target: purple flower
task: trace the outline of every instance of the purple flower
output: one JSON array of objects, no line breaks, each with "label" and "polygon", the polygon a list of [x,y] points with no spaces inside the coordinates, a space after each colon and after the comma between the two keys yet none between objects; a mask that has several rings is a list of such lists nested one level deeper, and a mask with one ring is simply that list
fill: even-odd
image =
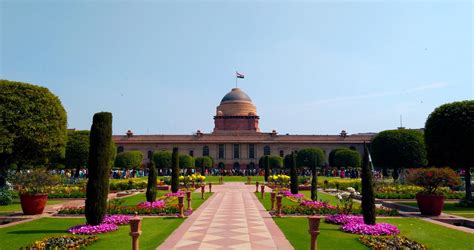
[{"label": "purple flower", "polygon": [[164,208],[165,206],[165,201],[161,200],[156,200],[158,201],[150,202],[142,202],[137,205],[138,208]]},{"label": "purple flower", "polygon": [[185,195],[185,192],[184,192],[180,190],[178,192],[174,193],[168,193],[164,195],[167,197],[181,197]]},{"label": "purple flower", "polygon": [[106,215],[102,223],[109,224],[122,225],[129,224],[131,216],[127,215]]},{"label": "purple flower", "polygon": [[283,194],[283,196],[288,197],[297,198],[295,199],[300,199],[304,198],[304,194],[293,194],[289,191],[287,190],[285,191],[280,191],[281,194]]},{"label": "purple flower", "polygon": [[302,201],[300,205],[308,207],[317,209],[324,208],[334,209],[337,207],[330,205],[330,204],[326,202],[316,201]]},{"label": "purple flower", "polygon": [[399,230],[396,226],[386,223],[381,223],[373,225],[367,225],[363,223],[360,223],[354,222],[352,223],[348,223],[342,226],[341,229],[343,231],[355,234],[372,235],[397,235],[401,232]]},{"label": "purple flower", "polygon": [[325,220],[327,223],[336,224],[342,225],[350,223],[364,223],[363,221],[363,217],[361,216],[350,215],[340,214],[336,214],[334,215],[330,215],[326,216]]},{"label": "purple flower", "polygon": [[118,225],[112,224],[103,223],[95,226],[89,225],[79,225],[72,227],[67,230],[69,233],[76,234],[88,234],[86,235],[104,233],[114,231],[118,229]]}]

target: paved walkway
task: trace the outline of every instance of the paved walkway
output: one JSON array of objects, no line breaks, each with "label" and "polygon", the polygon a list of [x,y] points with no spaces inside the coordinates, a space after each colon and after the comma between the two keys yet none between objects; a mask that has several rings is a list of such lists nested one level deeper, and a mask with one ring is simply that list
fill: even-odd
[{"label": "paved walkway", "polygon": [[157,249],[161,250],[176,249],[182,250],[187,249],[256,249],[262,250],[269,249],[294,249],[253,193],[256,188],[252,185],[245,185],[242,183],[226,183],[226,184],[213,186],[214,195],[207,201],[194,213],[161,245]]}]

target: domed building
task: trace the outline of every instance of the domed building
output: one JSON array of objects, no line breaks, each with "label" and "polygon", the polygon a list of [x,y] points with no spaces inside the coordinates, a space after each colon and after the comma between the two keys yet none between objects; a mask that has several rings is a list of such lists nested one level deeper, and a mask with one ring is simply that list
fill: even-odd
[{"label": "domed building", "polygon": [[124,135],[114,135],[113,139],[117,146],[117,152],[133,150],[139,150],[143,152],[147,162],[151,158],[153,152],[165,150],[170,151],[176,146],[181,154],[188,154],[194,157],[209,156],[214,159],[215,167],[229,169],[253,169],[258,168],[258,161],[261,156],[274,155],[285,156],[293,151],[311,147],[317,147],[322,149],[327,157],[332,149],[343,147],[356,149],[362,154],[364,141],[370,142],[374,134],[363,134],[349,135],[344,131],[337,135],[280,135],[274,130],[270,132],[261,132],[259,128],[259,118],[256,107],[249,96],[239,88],[234,88],[225,95],[216,109],[216,114],[214,118],[214,129],[212,133],[204,133],[199,130],[191,135],[134,135],[130,130]]}]

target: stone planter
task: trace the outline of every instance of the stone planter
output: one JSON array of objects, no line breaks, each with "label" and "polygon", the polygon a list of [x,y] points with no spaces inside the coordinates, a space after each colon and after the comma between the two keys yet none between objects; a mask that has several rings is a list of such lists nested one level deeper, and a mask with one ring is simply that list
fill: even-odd
[{"label": "stone planter", "polygon": [[442,195],[436,195],[422,194],[420,193],[416,195],[416,196],[418,207],[422,215],[435,216],[439,216],[443,210],[445,197]]},{"label": "stone planter", "polygon": [[23,212],[26,215],[33,215],[42,214],[44,210],[47,201],[48,195],[46,194],[20,194],[20,199]]}]

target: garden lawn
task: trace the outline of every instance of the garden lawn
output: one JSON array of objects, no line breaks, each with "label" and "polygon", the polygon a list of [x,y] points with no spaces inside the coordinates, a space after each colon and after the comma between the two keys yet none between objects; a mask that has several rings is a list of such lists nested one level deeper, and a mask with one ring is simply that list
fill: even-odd
[{"label": "garden lawn", "polygon": [[[445,203],[444,205],[443,212],[449,214],[451,214],[467,218],[474,218],[474,208],[466,207],[461,207],[457,206],[457,203]],[[414,207],[418,207],[416,202],[397,202],[400,204]]]},{"label": "garden lawn", "polygon": [[[84,218],[44,218],[28,222],[13,226],[0,229],[0,249],[4,250],[13,249],[19,249],[20,247],[49,236],[58,235],[69,235],[66,231],[69,227],[86,222]],[[185,220],[178,218],[144,218],[142,222],[142,234],[139,239],[140,241],[140,249],[155,249]],[[86,249],[131,249],[131,238],[129,235],[130,229],[130,225],[123,225],[116,231],[98,235],[99,240]]]},{"label": "garden lawn", "polygon": [[[392,219],[379,219],[378,222],[385,222],[394,224],[398,226],[402,235],[406,236],[410,239],[415,240],[425,245],[430,249],[474,249],[474,238],[472,234],[467,233],[451,229],[414,218],[394,218]],[[339,230],[340,225],[334,225],[321,222],[320,230],[321,232],[318,238],[318,247],[321,249],[368,249],[358,241],[359,235],[345,233]],[[306,218],[285,217],[287,218],[274,218],[274,220],[283,232],[295,249],[310,249],[310,236],[308,233],[308,223]]]},{"label": "garden lawn", "polygon": [[[22,211],[20,200],[15,199],[12,203],[13,204],[5,205],[0,205],[0,212],[11,212]],[[63,203],[67,201],[68,200],[52,200],[48,199],[46,205],[53,205]]]},{"label": "garden lawn", "polygon": [[[146,201],[146,197],[145,193],[139,193],[139,194],[123,198],[118,198],[124,200],[123,206],[134,206],[141,202],[142,202]],[[210,197],[213,193],[210,193],[206,192],[205,195],[205,200],[201,199],[201,193],[192,192],[192,201],[191,203],[193,210],[197,209],[202,203]],[[157,194],[157,198],[165,194],[167,192],[158,192]],[[187,203],[186,198],[184,199],[185,209],[187,208]],[[176,205],[178,201],[176,199]]]},{"label": "garden lawn", "polygon": [[[223,182],[240,182],[247,183],[247,176],[223,176]],[[218,184],[220,176],[206,176],[206,183]],[[251,182],[253,185],[257,181],[261,183],[265,182],[264,181],[264,176],[251,176]]]}]

